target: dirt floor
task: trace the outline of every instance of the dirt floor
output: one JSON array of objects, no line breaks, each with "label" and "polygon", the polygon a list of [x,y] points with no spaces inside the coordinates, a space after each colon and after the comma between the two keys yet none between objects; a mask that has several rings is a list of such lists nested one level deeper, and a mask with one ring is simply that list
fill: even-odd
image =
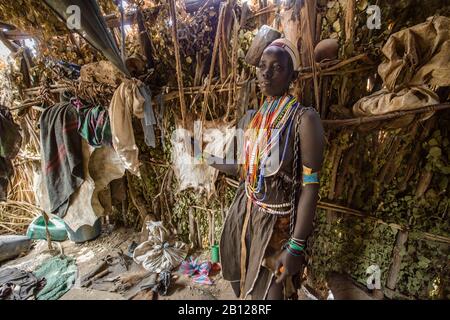
[{"label": "dirt floor", "polygon": [[[54,250],[49,252],[47,242],[43,240],[35,241],[31,251],[26,255],[2,264],[0,267],[16,267],[23,270],[34,271],[43,261],[52,256],[62,253],[75,259],[78,269],[77,278],[74,285],[60,300],[122,300],[126,299],[145,300],[233,300],[237,299],[228,282],[223,279],[220,272],[216,272],[211,275],[212,285],[203,285],[195,283],[190,277],[180,274],[176,270],[172,272],[170,283],[166,295],[157,294],[148,290],[143,295],[141,288],[146,279],[150,278],[147,271],[126,256],[130,245],[133,241],[139,243],[140,234],[129,229],[105,230],[97,239],[80,244],[67,241],[57,243],[53,242]],[[91,285],[83,286],[83,278],[109,257],[117,257],[120,256],[125,257],[128,262],[126,269],[118,264],[112,268],[110,273],[94,281]],[[369,299],[373,298],[362,290],[352,285],[348,286],[349,282],[344,280],[338,280],[334,286],[335,299],[341,296],[345,299]],[[303,286],[299,293],[299,300],[318,300]],[[209,259],[209,251],[194,253],[201,263]]]},{"label": "dirt floor", "polygon": [[[81,287],[81,279],[88,273],[100,262],[109,255],[114,255],[119,252],[127,253],[129,245],[134,241],[138,243],[140,234],[128,229],[121,229],[107,232],[103,231],[97,239],[87,242],[81,244],[77,244],[70,241],[66,241],[58,243],[52,242],[55,248],[51,253],[48,249],[47,242],[42,240],[35,242],[31,251],[25,256],[10,261],[0,266],[1,267],[16,267],[28,271],[32,271],[46,259],[61,252],[75,259],[78,269],[77,279],[72,289],[67,292],[61,299],[64,300],[96,300],[127,299],[127,291],[119,293],[111,292],[111,288],[106,288],[103,290]],[[210,278],[214,281],[214,285],[200,285],[193,282],[191,278],[180,274],[177,271],[173,272],[170,286],[166,296],[158,295],[156,299],[161,300],[232,300],[236,298],[228,282],[222,279],[220,272]],[[130,260],[131,264],[130,271],[139,272],[144,270]],[[198,253],[200,261],[204,261],[208,257],[208,252]]]}]

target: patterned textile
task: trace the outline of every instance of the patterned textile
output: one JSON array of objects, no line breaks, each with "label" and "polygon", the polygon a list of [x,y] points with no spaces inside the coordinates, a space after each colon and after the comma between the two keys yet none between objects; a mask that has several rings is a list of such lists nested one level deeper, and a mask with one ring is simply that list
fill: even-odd
[{"label": "patterned textile", "polygon": [[78,132],[90,145],[97,148],[106,145],[112,145],[112,140],[111,129],[109,115],[107,109],[100,105],[93,107],[84,103],[78,99],[72,101],[78,112]]},{"label": "patterned textile", "polygon": [[44,181],[47,187],[50,213],[56,214],[61,217],[64,217],[67,211],[70,196],[75,192],[84,181],[81,136],[77,133],[78,123],[76,108],[69,101],[65,101],[48,108],[44,111],[40,119],[40,129],[41,152]]},{"label": "patterned textile", "polygon": [[209,277],[210,270],[212,269],[212,264],[208,261],[200,263],[199,264],[198,259],[194,259],[190,256],[189,260],[183,261],[179,269],[179,272],[192,278],[194,282],[207,285],[212,285],[213,283]]}]

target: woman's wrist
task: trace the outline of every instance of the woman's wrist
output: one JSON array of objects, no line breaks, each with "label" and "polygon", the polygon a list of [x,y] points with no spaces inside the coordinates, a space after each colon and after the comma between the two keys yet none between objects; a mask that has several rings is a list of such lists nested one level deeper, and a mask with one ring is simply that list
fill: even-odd
[{"label": "woman's wrist", "polygon": [[303,255],[306,247],[306,240],[298,239],[293,237],[288,240],[288,241],[285,246],[285,248],[289,254],[296,257],[301,256]]}]

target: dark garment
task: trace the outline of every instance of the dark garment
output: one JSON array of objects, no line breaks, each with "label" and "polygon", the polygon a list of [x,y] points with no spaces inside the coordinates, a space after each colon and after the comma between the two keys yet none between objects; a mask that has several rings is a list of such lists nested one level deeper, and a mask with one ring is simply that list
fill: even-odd
[{"label": "dark garment", "polygon": [[44,174],[44,178],[47,188],[51,213],[56,214],[61,217],[65,216],[68,206],[70,197],[78,188],[84,180],[81,138],[77,130],[78,126],[77,113],[75,107],[69,102],[61,102],[45,110],[40,119],[40,128],[41,154]]},{"label": "dark garment", "polygon": [[14,172],[11,160],[16,157],[20,149],[22,141],[22,137],[20,133],[20,127],[15,123],[9,110],[5,107],[0,105],[0,202],[6,201],[9,181]]},{"label": "dark garment", "polygon": [[7,199],[8,187],[9,181],[14,172],[11,160],[1,157],[0,158],[0,202],[6,201]]},{"label": "dark garment", "polygon": [[34,298],[35,294],[45,285],[45,279],[38,279],[33,273],[24,271],[16,268],[5,268],[0,270],[0,300],[26,300],[30,298]]},{"label": "dark garment", "polygon": [[[281,252],[283,244],[289,239],[289,215],[277,215],[268,213],[256,205],[251,203],[249,221],[245,238],[247,255],[245,280],[242,278],[244,291],[242,297],[258,300],[265,299],[274,275],[268,266],[263,266],[268,260],[272,260]],[[241,239],[248,202],[248,198],[245,191],[245,185],[242,181],[225,219],[220,241],[220,255],[223,277],[232,283],[233,288],[238,288],[241,281],[241,256],[242,252]],[[265,178],[265,189],[266,195],[264,203],[275,204],[287,203],[291,201],[293,177],[293,163],[294,157],[293,152],[286,152],[278,170],[273,174]],[[280,138],[280,155],[282,154],[287,141],[287,151],[294,150],[295,125],[290,130],[286,127]],[[293,116],[294,121],[299,125],[300,118],[304,112],[310,108],[300,107]]]},{"label": "dark garment", "polygon": [[100,105],[93,107],[77,99],[73,101],[73,103],[77,110],[78,114],[78,133],[88,142],[90,146],[98,148],[104,145],[112,146],[112,138],[109,114],[107,109]]},{"label": "dark garment", "polygon": [[5,107],[0,105],[0,157],[3,157],[7,159],[12,159],[16,157],[19,151],[21,146],[22,138],[20,132],[20,127],[14,122],[11,114],[9,110]]}]

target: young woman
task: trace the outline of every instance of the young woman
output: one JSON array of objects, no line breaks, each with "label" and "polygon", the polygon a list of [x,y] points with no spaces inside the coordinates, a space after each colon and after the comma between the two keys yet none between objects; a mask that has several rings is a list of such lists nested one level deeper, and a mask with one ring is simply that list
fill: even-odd
[{"label": "young woman", "polygon": [[299,66],[299,54],[297,48],[286,39],[278,39],[269,45],[262,54],[257,72],[257,76],[260,88],[266,99],[257,112],[246,117],[243,154],[243,164],[221,164],[220,159],[210,156],[208,162],[214,167],[228,174],[240,175],[241,183],[225,220],[220,242],[220,254],[224,279],[230,281],[235,292],[241,299],[287,299],[296,292],[305,262],[305,253],[306,240],[312,231],[315,212],[318,199],[319,181],[318,173],[321,167],[324,139],[320,117],[314,108],[302,106],[288,91],[296,70]]}]

